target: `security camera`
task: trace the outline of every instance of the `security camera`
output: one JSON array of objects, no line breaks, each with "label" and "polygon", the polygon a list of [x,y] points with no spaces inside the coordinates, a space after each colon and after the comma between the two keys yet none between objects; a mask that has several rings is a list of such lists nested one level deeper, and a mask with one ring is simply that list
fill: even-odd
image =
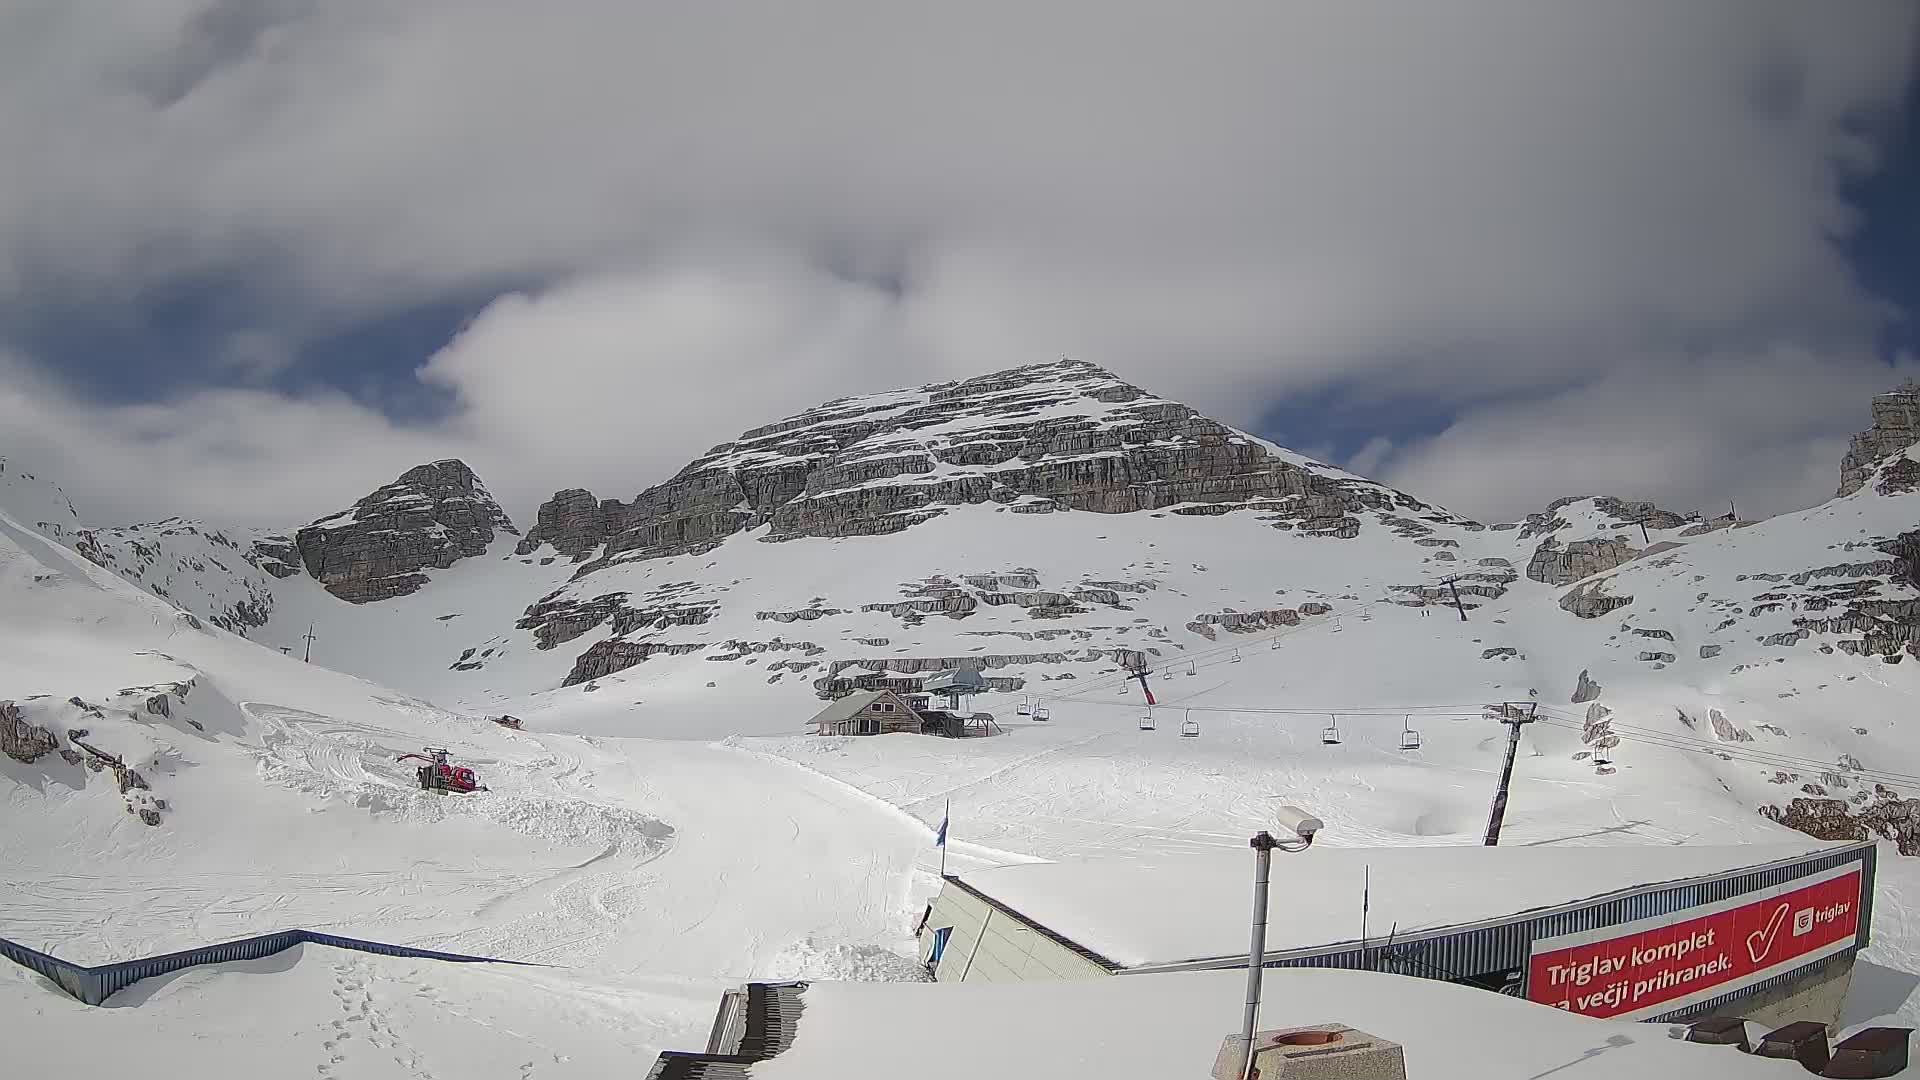
[{"label": "security camera", "polygon": [[1292,832],[1304,840],[1311,841],[1317,832],[1324,828],[1324,824],[1321,820],[1290,804],[1276,808],[1276,823],[1280,829]]}]

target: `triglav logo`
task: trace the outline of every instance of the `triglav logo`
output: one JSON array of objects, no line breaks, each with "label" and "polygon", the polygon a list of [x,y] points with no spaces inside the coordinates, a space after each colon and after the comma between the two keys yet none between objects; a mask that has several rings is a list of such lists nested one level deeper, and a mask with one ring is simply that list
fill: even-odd
[{"label": "triglav logo", "polygon": [[1790,904],[1782,902],[1774,911],[1765,929],[1756,931],[1748,935],[1746,945],[1753,963],[1759,964],[1770,953],[1779,930],[1790,908]]}]

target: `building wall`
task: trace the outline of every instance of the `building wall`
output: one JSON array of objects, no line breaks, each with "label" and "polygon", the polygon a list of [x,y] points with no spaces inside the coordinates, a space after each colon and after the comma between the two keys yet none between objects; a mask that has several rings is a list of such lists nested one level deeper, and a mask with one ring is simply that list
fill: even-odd
[{"label": "building wall", "polygon": [[[1734,1013],[1762,1022],[1812,1020],[1831,1025],[1838,1019],[1850,981],[1854,954],[1870,940],[1872,885],[1877,851],[1870,843],[1755,871],[1738,872],[1699,881],[1654,885],[1631,896],[1598,898],[1546,913],[1502,919],[1452,930],[1436,930],[1397,942],[1392,948],[1343,946],[1271,956],[1267,965],[1359,968],[1464,982],[1484,973],[1518,975],[1525,970],[1531,941],[1568,930],[1610,926],[1670,912],[1682,917],[1694,905],[1797,880],[1804,875],[1858,861],[1863,869],[1859,944],[1816,968],[1786,977],[1779,984],[1742,992],[1686,1010],[1689,1014]],[[956,884],[947,883],[935,901],[921,934],[921,957],[926,959],[936,930],[953,927],[935,976],[940,981],[1029,981],[1088,978],[1190,968],[1245,967],[1245,955],[1114,973]]]},{"label": "building wall", "polygon": [[953,928],[935,972],[937,981],[1051,981],[1087,979],[1107,976],[1110,972],[964,890],[947,885],[938,896],[921,933],[921,958],[926,959],[938,929]]},{"label": "building wall", "polygon": [[1795,1021],[1813,1021],[1825,1024],[1831,1032],[1839,1022],[1850,986],[1855,960],[1853,955],[1843,955],[1832,960],[1826,965],[1791,983],[1752,995],[1718,1011],[1729,1012],[1770,1027],[1778,1027]]}]

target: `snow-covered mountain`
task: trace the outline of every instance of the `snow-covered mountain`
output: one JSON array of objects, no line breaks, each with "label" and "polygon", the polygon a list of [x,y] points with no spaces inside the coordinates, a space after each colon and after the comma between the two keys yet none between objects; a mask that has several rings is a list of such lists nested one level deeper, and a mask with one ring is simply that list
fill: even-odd
[{"label": "snow-covered mountain", "polygon": [[[5,935],[88,962],[296,926],[574,967],[562,976],[508,971],[445,986],[462,1011],[521,1017],[575,1046],[617,1000],[626,1055],[698,1042],[719,983],[744,978],[909,978],[912,922],[937,880],[929,827],[951,812],[953,868],[1037,858],[1241,848],[1277,798],[1312,807],[1331,846],[1476,843],[1506,733],[1484,711],[1508,701],[1533,712],[1506,822],[1508,842],[1575,845],[1716,843],[1876,833],[1919,851],[1920,740],[1904,729],[1913,704],[1919,449],[1898,444],[1899,411],[1856,446],[1888,447],[1832,502],[1766,521],[1700,520],[1605,496],[1564,499],[1521,521],[1486,526],[1223,426],[1084,364],[1062,363],[832,403],[744,434],[626,502],[562,490],[522,535],[462,463],[413,468],[347,510],[269,533],[178,521],[96,528],[48,482],[0,465],[0,858]],[[931,671],[982,668],[1005,738],[821,738],[799,733],[824,696],[859,684],[914,688]],[[1884,859],[1871,963],[1920,972],[1906,860]],[[355,1014],[396,1024],[426,973],[309,958],[299,969],[385,1004]],[[400,754],[446,746],[492,789],[464,800],[418,792]],[[368,1040],[276,1043],[277,1059],[341,1069],[407,1041],[367,1022]],[[1920,1013],[1888,977],[1851,1014]],[[0,986],[18,1008],[44,1007],[19,978]],[[1129,670],[1142,667],[1159,704],[1149,713]],[[200,993],[186,978],[157,995]]]},{"label": "snow-covered mountain", "polygon": [[[1777,659],[1847,652],[1899,660],[1912,636],[1915,587],[1906,570],[1912,391],[1884,395],[1841,470],[1851,493],[1813,510],[1762,523],[1693,517],[1605,496],[1562,499],[1521,521],[1488,526],[1232,429],[1077,360],[841,400],[742,433],[626,502],[568,488],[542,506],[524,538],[464,463],[423,464],[345,510],[273,536],[176,521],[111,529],[68,529],[85,556],[216,625],[452,706],[530,714],[558,726],[622,734],[727,733],[751,700],[768,730],[788,730],[819,699],[858,685],[916,689],[929,671],[982,668],[994,689],[1040,696],[1142,663],[1167,669],[1237,641],[1339,642],[1331,672],[1368,660],[1375,704],[1423,704],[1443,685],[1462,700],[1497,700],[1523,689],[1564,707],[1588,708],[1594,688],[1655,682],[1680,699]],[[1648,603],[1657,581],[1687,598]],[[1889,451],[1863,471],[1862,454]]]},{"label": "snow-covered mountain", "polygon": [[[1920,606],[1915,570],[1911,388],[1883,395],[1842,468],[1844,494],[1819,507],[1766,521],[1706,520],[1605,496],[1564,498],[1520,521],[1487,526],[1230,428],[1080,361],[1062,361],[920,388],[842,399],[742,433],[626,502],[568,488],[543,505],[524,537],[463,462],[423,464],[344,510],[274,534],[177,521],[87,529],[56,488],[13,470],[7,498],[86,558],[210,624],[473,715],[510,712],[543,729],[618,735],[709,736],[792,733],[826,698],[858,686],[917,690],[931,672],[978,668],[996,692],[1089,707],[1144,665],[1167,703],[1260,711],[1426,710],[1524,699],[1580,730],[1569,758],[1625,756],[1621,741],[1740,749],[1719,779],[1746,804],[1819,832],[1858,833],[1857,816],[1915,792],[1893,781],[1920,769],[1899,730],[1833,718],[1894,716],[1909,693],[1892,669],[1912,652]],[[1234,678],[1188,683],[1224,656]],[[1870,761],[1881,771],[1869,781],[1848,766]]]}]

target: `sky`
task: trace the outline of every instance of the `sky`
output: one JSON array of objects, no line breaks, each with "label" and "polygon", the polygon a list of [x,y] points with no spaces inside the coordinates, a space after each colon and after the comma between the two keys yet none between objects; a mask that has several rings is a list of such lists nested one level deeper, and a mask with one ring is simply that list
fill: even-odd
[{"label": "sky", "polygon": [[627,498],[738,432],[831,398],[1077,356],[1238,426],[1484,519],[1513,519],[1565,494],[1610,493],[1685,509],[1785,512],[1831,496],[1848,435],[1866,425],[1870,397],[1920,370],[1920,5],[1900,0],[1824,5],[1758,0],[1211,2],[930,3],[834,0],[756,7],[575,0],[528,5],[452,0],[0,0],[0,453],[58,478],[98,523],[180,515],[280,527],[317,519],[426,459],[464,457],[521,522],[556,488]]}]

